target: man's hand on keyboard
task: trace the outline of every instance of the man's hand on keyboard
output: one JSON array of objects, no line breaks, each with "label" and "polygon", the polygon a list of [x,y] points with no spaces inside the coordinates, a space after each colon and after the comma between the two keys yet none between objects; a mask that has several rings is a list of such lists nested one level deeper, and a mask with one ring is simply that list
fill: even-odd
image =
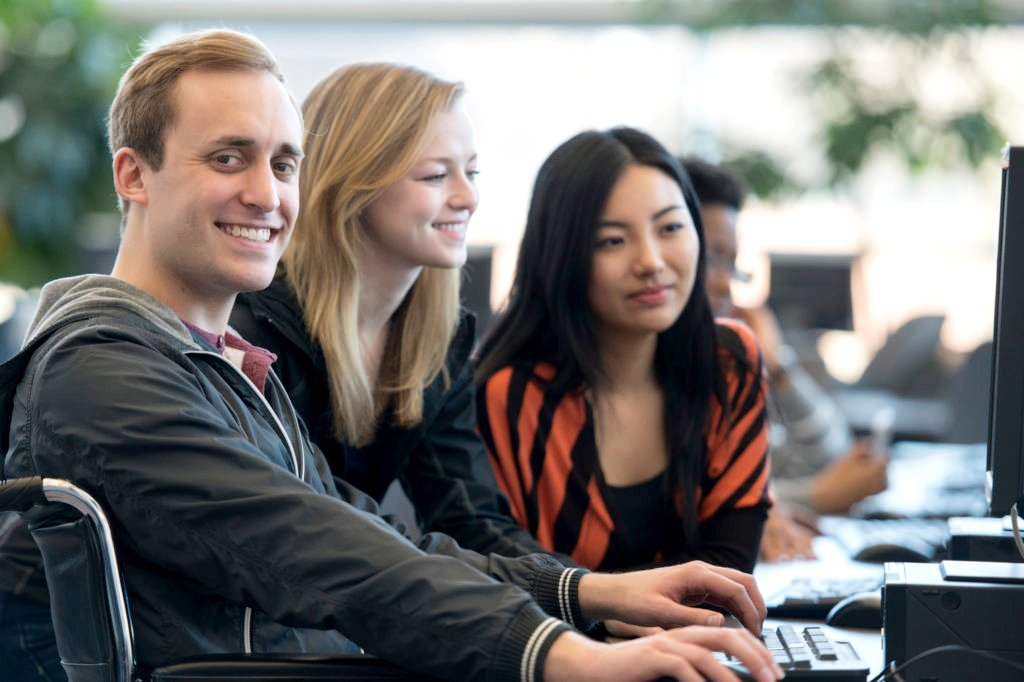
[{"label": "man's hand on keyboard", "polygon": [[634,625],[616,620],[606,620],[604,623],[607,633],[605,641],[619,641],[657,634],[665,630],[658,626],[644,626]]},{"label": "man's hand on keyboard", "polygon": [[712,651],[724,651],[742,662],[758,682],[772,682],[783,678],[782,671],[762,643],[745,630],[691,626],[662,632],[655,635],[613,644],[598,643],[571,631],[557,637],[544,664],[544,679],[554,682],[643,682],[667,677],[686,682],[701,682],[708,679],[717,682],[735,682],[738,678],[714,657]]},{"label": "man's hand on keyboard", "polygon": [[750,633],[759,634],[766,615],[765,603],[752,576],[737,570],[717,567],[698,560],[683,564],[622,574],[593,573],[584,576],[579,583],[580,606],[589,621],[615,619],[642,626],[677,627],[687,625],[721,625],[724,621],[722,614],[697,606],[704,603],[723,608],[736,617]]}]

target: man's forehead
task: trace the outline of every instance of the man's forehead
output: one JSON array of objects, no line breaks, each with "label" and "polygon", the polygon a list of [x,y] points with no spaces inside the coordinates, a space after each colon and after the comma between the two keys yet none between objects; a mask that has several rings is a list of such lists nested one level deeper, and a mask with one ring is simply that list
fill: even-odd
[{"label": "man's forehead", "polygon": [[272,73],[264,71],[191,70],[181,75],[174,89],[173,99],[176,108],[174,126],[200,126],[203,133],[190,135],[191,141],[206,144],[224,143],[228,146],[250,147],[265,146],[284,153],[301,157],[301,114],[287,89]]}]

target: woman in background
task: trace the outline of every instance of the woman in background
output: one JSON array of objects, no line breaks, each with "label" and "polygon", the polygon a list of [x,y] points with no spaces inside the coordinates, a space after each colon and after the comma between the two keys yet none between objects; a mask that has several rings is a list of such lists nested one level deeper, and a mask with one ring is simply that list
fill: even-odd
[{"label": "woman in background", "polygon": [[559,147],[543,164],[536,181],[510,299],[480,352],[477,418],[500,486],[512,502],[513,516],[549,550],[564,553],[588,568],[606,570],[696,560],[752,571],[769,502],[765,400],[760,359],[752,333],[740,324],[713,321],[705,287],[705,256],[699,207],[689,181],[673,156],[651,137],[632,128],[580,133]]},{"label": "woman in background", "polygon": [[464,546],[481,552],[518,555],[543,549],[509,517],[508,503],[498,494],[483,445],[476,433],[469,354],[474,340],[474,318],[459,306],[459,269],[466,260],[465,230],[477,204],[477,157],[471,123],[460,104],[463,88],[412,67],[393,64],[356,64],[340,68],[317,85],[303,104],[306,130],[300,188],[301,212],[281,269],[269,289],[239,297],[231,321],[244,338],[279,355],[274,366],[335,475],[381,501],[390,483],[398,478],[414,506],[423,531],[443,531]]}]

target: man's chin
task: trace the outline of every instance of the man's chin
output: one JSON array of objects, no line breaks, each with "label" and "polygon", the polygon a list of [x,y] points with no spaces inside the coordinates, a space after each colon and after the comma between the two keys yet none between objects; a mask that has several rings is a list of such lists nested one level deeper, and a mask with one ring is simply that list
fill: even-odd
[{"label": "man's chin", "polygon": [[257,292],[267,288],[271,283],[275,273],[273,272],[250,277],[245,280],[238,283],[238,293],[246,293]]}]

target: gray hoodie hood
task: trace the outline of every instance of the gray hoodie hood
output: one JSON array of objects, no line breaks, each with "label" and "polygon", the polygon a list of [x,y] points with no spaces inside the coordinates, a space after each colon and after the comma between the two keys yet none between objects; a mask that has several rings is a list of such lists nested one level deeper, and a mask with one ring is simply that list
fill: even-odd
[{"label": "gray hoodie hood", "polygon": [[123,280],[109,276],[92,274],[54,280],[42,288],[35,314],[28,328],[24,345],[29,345],[32,340],[59,325],[73,315],[96,316],[118,311],[140,317],[160,330],[190,346],[198,347],[188,329],[171,309],[147,293]]}]

